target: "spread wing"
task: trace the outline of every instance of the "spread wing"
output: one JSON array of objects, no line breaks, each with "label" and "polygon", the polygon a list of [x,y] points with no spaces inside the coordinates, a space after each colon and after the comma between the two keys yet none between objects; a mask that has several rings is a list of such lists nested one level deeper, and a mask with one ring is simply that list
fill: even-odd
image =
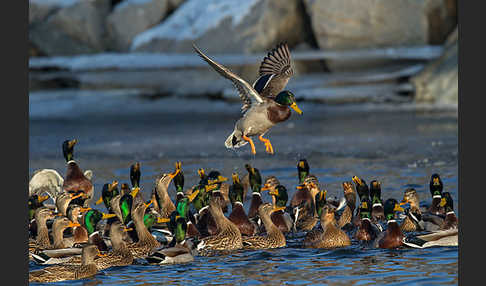
[{"label": "spread wing", "polygon": [[289,78],[293,75],[293,70],[291,67],[291,61],[290,52],[287,43],[281,43],[272,50],[266,56],[261,63],[259,70],[259,76],[270,75],[281,75],[285,76]]},{"label": "spread wing", "polygon": [[227,68],[211,59],[207,56],[193,44],[193,47],[200,57],[201,57],[215,70],[224,77],[232,81],[232,82],[238,91],[240,97],[244,102],[242,108],[242,112],[244,112],[251,107],[252,103],[251,96],[259,103],[263,103],[263,98],[259,94],[253,87],[240,77],[232,72]]}]

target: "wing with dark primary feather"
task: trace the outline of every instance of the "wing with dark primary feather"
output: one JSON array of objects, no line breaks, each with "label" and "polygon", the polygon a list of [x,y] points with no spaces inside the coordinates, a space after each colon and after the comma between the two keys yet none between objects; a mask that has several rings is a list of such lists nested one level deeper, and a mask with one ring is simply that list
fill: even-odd
[{"label": "wing with dark primary feather", "polygon": [[260,93],[264,97],[274,98],[276,95],[284,89],[290,78],[293,74],[293,70],[291,67],[290,51],[286,43],[281,43],[271,51],[268,54],[263,60],[259,69],[259,77],[253,85],[256,91]]},{"label": "wing with dark primary feather", "polygon": [[198,49],[196,45],[193,45],[193,47],[200,57],[201,57],[215,70],[221,75],[226,78],[232,81],[232,82],[237,89],[240,97],[244,102],[242,109],[243,113],[251,107],[252,103],[251,96],[259,103],[263,103],[263,99],[255,89],[248,83],[240,77],[232,72],[227,68],[211,59]]}]

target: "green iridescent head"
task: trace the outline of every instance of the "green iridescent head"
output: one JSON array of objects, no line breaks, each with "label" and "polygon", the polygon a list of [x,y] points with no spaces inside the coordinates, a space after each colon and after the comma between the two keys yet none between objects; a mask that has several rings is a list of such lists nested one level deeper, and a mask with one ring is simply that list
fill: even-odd
[{"label": "green iridescent head", "polygon": [[299,184],[303,184],[305,179],[307,175],[309,175],[310,168],[305,158],[298,161],[297,167],[299,180]]},{"label": "green iridescent head", "polygon": [[[116,196],[120,194],[120,193],[117,187],[118,186],[118,182],[116,181],[111,182],[113,183],[108,183],[103,185],[101,198],[107,210],[111,210],[111,200]],[[98,203],[99,202],[95,203],[98,204]]]},{"label": "green iridescent head", "polygon": [[318,216],[320,217],[323,209],[327,202],[326,200],[327,190],[320,190],[315,196],[315,205]]},{"label": "green iridescent head", "polygon": [[89,235],[96,231],[96,227],[97,225],[101,220],[108,219],[112,218],[116,216],[115,214],[107,214],[99,211],[95,209],[88,209],[84,214],[81,221],[82,221],[83,226],[87,229]]},{"label": "green iridescent head", "polygon": [[359,208],[360,213],[360,217],[361,219],[366,218],[371,219],[371,206],[372,206],[371,202],[368,197],[364,197],[361,201]]},{"label": "green iridescent head", "polygon": [[187,218],[187,216],[189,209],[189,205],[190,201],[188,197],[185,197],[178,201],[176,208],[178,215],[182,217]]},{"label": "green iridescent head", "polygon": [[283,185],[278,185],[275,189],[269,192],[269,194],[275,196],[276,200],[276,207],[285,207],[287,203],[288,199],[288,193],[286,189]]},{"label": "green iridescent head", "polygon": [[403,211],[405,210],[401,207],[396,199],[391,198],[387,200],[386,201],[384,205],[384,214],[387,221],[390,220],[394,220],[395,218],[395,212],[400,211],[404,212]]},{"label": "green iridescent head", "polygon": [[295,110],[298,114],[303,114],[303,113],[300,109],[296,103],[295,97],[293,93],[287,90],[283,91],[282,91],[276,96],[275,101],[276,102],[281,105],[288,106]]},{"label": "green iridescent head", "polygon": [[260,193],[261,189],[262,182],[262,178],[260,173],[258,169],[253,167],[249,164],[245,164],[245,167],[249,174],[249,183],[251,187],[253,192],[255,192]]},{"label": "green iridescent head", "polygon": [[126,194],[122,196],[119,202],[120,206],[120,208],[123,220],[122,223],[126,225],[131,219],[131,211],[133,202],[133,198],[131,194]]},{"label": "green iridescent head", "polygon": [[175,188],[176,188],[176,192],[183,192],[184,182],[184,175],[181,168],[181,162],[177,162],[175,163],[176,169],[179,169],[179,171],[173,180]]},{"label": "green iridescent head", "polygon": [[209,203],[210,198],[210,194],[207,190],[206,192],[206,187],[207,186],[199,184],[201,185],[196,186],[193,192],[197,190],[198,190],[198,194],[197,195],[192,202],[197,211],[210,204]]},{"label": "green iridescent head", "polygon": [[176,217],[175,237],[177,243],[179,243],[183,242],[186,236],[187,227],[187,223],[186,218],[182,217]]},{"label": "green iridescent head", "polygon": [[229,190],[229,197],[232,204],[236,202],[243,202],[243,196],[244,190],[243,186],[240,181],[239,177],[237,173],[233,173],[232,175],[233,183],[230,187]]},{"label": "green iridescent head", "polygon": [[72,140],[65,140],[62,145],[63,155],[67,163],[68,162],[73,159],[74,146],[77,142],[76,138]]}]

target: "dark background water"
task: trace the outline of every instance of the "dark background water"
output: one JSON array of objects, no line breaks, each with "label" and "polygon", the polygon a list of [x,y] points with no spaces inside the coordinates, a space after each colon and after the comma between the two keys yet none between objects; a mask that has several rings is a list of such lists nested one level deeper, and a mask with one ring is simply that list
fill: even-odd
[{"label": "dark background water", "polygon": [[[447,191],[452,193],[457,214],[458,178],[457,111],[442,110],[412,105],[362,105],[330,106],[305,102],[299,103],[305,115],[293,114],[290,120],[273,128],[266,136],[271,140],[276,154],[272,156],[265,153],[263,144],[256,139],[257,156],[250,155],[248,145],[235,152],[224,148],[224,141],[231,132],[239,114],[240,104],[208,100],[168,98],[153,100],[125,93],[77,92],[30,94],[29,157],[29,172],[44,168],[53,168],[65,175],[65,162],[62,156],[61,142],[74,137],[79,140],[74,155],[82,169],[91,169],[94,173],[95,197],[99,197],[102,185],[114,179],[129,183],[129,165],[139,160],[142,165],[142,193],[146,199],[153,186],[154,180],[160,173],[173,171],[174,162],[181,160],[187,188],[197,183],[197,168],[217,169],[230,178],[234,170],[242,176],[247,173],[243,165],[249,163],[260,170],[263,176],[275,175],[288,190],[291,198],[297,183],[296,162],[301,158],[307,158],[312,172],[319,178],[321,188],[328,189],[328,196],[341,198],[342,192],[341,183],[357,175],[369,181],[376,178],[382,182],[382,198],[401,199],[406,188],[412,186],[418,191],[421,201],[430,202],[428,182],[432,173],[440,173]],[[236,252],[228,255],[213,257],[196,257],[195,261],[184,265],[162,266],[148,266],[136,265],[105,270],[91,279],[57,284],[115,285],[130,284],[140,285],[163,284],[298,284],[363,285],[387,284],[394,285],[430,285],[458,283],[458,247],[446,248],[386,250],[364,249],[356,243],[349,247],[336,250],[312,250],[300,248],[298,241],[289,241],[287,249]],[[268,194],[263,194],[264,201],[270,201]],[[175,196],[174,188],[171,184],[170,193]],[[39,267],[31,264],[31,270]]]}]

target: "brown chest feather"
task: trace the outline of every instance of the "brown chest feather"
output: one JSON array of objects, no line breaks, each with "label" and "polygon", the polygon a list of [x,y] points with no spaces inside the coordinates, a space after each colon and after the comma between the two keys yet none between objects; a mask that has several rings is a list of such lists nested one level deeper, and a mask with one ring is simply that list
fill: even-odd
[{"label": "brown chest feather", "polygon": [[267,110],[267,114],[269,119],[272,123],[277,123],[282,122],[286,120],[290,117],[291,113],[290,109],[286,106],[278,105],[277,103],[273,103],[275,104],[270,105]]}]

